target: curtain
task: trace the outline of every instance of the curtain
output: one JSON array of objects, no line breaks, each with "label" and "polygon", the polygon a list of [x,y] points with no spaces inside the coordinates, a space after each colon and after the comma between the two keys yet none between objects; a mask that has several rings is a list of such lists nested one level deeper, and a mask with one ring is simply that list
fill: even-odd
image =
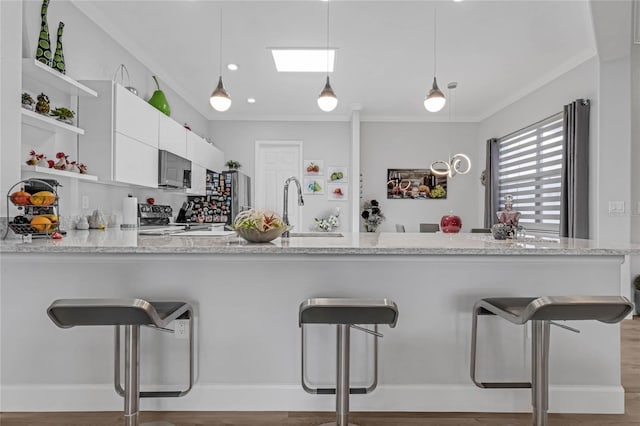
[{"label": "curtain", "polygon": [[485,180],[484,224],[484,228],[489,228],[498,221],[496,214],[499,208],[498,179],[498,162],[499,150],[498,139],[493,138],[486,141],[486,157]]},{"label": "curtain", "polygon": [[574,102],[564,106],[564,121],[563,125],[564,141],[560,214],[560,236],[574,238],[589,238],[589,123],[590,105],[589,100],[578,99]]}]

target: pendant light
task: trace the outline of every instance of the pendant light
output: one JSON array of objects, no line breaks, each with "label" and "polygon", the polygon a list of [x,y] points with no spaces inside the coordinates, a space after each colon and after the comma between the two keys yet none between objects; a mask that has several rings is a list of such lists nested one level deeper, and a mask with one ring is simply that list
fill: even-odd
[{"label": "pendant light", "polygon": [[219,80],[217,86],[213,92],[210,97],[210,103],[214,110],[221,112],[227,111],[230,107],[232,102],[230,97],[228,93],[225,89],[223,85],[222,78],[222,62],[221,58],[222,48],[222,10],[220,10],[219,37]]},{"label": "pendant light", "polygon": [[[459,153],[452,156],[449,154],[448,161],[438,160],[431,164],[430,169],[433,174],[437,176],[447,176],[451,178],[457,174],[467,174],[471,169],[471,163],[470,159],[466,154]],[[454,105],[455,105],[454,99],[452,96],[452,102],[449,108],[449,122],[451,126],[453,122],[452,119]],[[457,88],[457,82],[452,82],[448,84],[449,94],[451,96],[452,91]]]},{"label": "pendant light", "polygon": [[434,9],[434,38],[433,36],[434,44],[434,75],[432,87],[431,89],[425,98],[424,102],[424,106],[427,111],[432,112],[437,112],[441,110],[444,106],[446,102],[445,97],[443,93],[438,87],[436,77],[436,62],[437,58],[436,51],[436,25],[437,11],[438,10]]},{"label": "pendant light", "polygon": [[326,31],[326,44],[327,68],[326,83],[317,100],[318,105],[321,110],[327,112],[333,111],[337,107],[338,100],[330,84],[329,71],[329,5],[330,1],[327,1],[327,18],[326,22],[327,26]]}]

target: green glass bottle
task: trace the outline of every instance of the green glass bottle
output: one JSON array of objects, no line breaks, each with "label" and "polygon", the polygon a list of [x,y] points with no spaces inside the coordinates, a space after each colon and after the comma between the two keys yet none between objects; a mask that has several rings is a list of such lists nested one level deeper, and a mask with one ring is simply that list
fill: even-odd
[{"label": "green glass bottle", "polygon": [[50,66],[52,59],[52,54],[50,45],[49,30],[47,20],[47,13],[49,2],[49,0],[43,0],[41,11],[41,28],[37,47],[36,52],[36,60]]},{"label": "green glass bottle", "polygon": [[60,22],[58,27],[57,34],[57,40],[55,53],[53,59],[52,67],[63,74],[65,74],[65,64],[63,50],[62,42],[62,38],[64,23]]}]

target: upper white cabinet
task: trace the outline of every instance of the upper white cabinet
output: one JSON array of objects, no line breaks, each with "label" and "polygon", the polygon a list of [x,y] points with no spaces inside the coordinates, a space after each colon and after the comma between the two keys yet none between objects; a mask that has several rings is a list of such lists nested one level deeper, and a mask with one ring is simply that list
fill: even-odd
[{"label": "upper white cabinet", "polygon": [[206,195],[206,173],[207,169],[204,167],[192,162],[191,175],[191,188],[186,189],[186,193],[192,195]]},{"label": "upper white cabinet", "polygon": [[115,137],[115,158],[114,163],[116,180],[119,182],[148,187],[157,187],[158,183],[158,154],[157,149],[116,132]]},{"label": "upper white cabinet", "polygon": [[206,141],[206,140],[197,135],[192,132],[187,132],[187,159],[190,159],[194,163],[202,166],[209,170],[221,172],[224,167],[224,155],[222,151]]},{"label": "upper white cabinet", "polygon": [[173,153],[181,157],[186,158],[187,156],[187,146],[186,142],[187,134],[187,129],[182,125],[163,114],[159,114],[159,149],[165,150]]},{"label": "upper white cabinet", "polygon": [[159,129],[158,124],[160,112],[145,101],[132,93],[119,84],[115,84],[115,131],[128,136],[152,147],[158,148],[158,135]]},{"label": "upper white cabinet", "polygon": [[79,98],[79,108],[82,112],[79,118],[85,131],[80,148],[83,160],[88,163],[101,180],[118,182],[156,188],[158,183],[158,148],[159,112],[145,101],[112,81],[87,81],[83,83],[99,94],[99,99]]}]

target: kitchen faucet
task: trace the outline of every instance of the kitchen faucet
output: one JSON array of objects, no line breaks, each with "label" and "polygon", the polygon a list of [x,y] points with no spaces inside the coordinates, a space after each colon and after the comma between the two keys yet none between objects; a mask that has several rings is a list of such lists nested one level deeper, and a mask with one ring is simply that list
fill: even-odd
[{"label": "kitchen faucet", "polygon": [[290,224],[289,225],[288,212],[288,195],[289,185],[292,181],[296,183],[298,194],[298,205],[303,207],[304,203],[301,185],[298,179],[292,176],[287,179],[284,184],[284,196],[283,198],[284,202],[283,211],[283,215],[282,219],[287,229],[282,235],[283,238],[289,238],[289,232],[288,228]]}]

